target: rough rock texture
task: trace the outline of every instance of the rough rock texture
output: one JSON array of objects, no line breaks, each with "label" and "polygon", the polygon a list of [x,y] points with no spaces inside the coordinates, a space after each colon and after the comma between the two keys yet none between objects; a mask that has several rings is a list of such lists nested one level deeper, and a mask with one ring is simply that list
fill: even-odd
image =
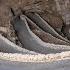
[{"label": "rough rock texture", "polygon": [[30,62],[25,63],[24,61],[24,63],[20,62],[16,62],[6,61],[2,61],[1,59],[0,64],[0,69],[3,70],[7,70],[5,69],[10,70],[47,70],[45,69],[50,70],[69,70],[70,68],[70,60],[66,60],[58,61],[50,63],[40,63],[42,62],[38,63],[31,62],[29,63]]},{"label": "rough rock texture", "polygon": [[57,32],[61,33],[61,30],[64,22],[63,21],[62,17],[57,13],[56,14],[45,11],[44,13],[41,13],[41,17],[49,23],[47,24],[50,24]]},{"label": "rough rock texture", "polygon": [[51,45],[51,43],[63,45],[68,45],[68,43],[53,36],[47,32],[44,31],[40,28],[33,22],[28,18],[25,16],[27,19],[28,24],[31,30],[42,40],[47,43],[50,43]]},{"label": "rough rock texture", "polygon": [[64,26],[63,26],[62,30],[65,36],[70,40],[70,31],[69,33],[70,29],[70,0],[61,0],[63,1],[59,0],[55,0],[57,9],[58,11],[62,16],[64,22]]},{"label": "rough rock texture", "polygon": [[[22,9],[27,11],[31,11],[38,12],[48,23],[49,21],[49,23],[53,28],[59,32],[60,32],[64,22],[64,24],[69,24],[70,20],[69,12],[68,12],[67,16],[65,11],[64,13],[65,10],[69,11],[70,8],[69,0],[0,0],[0,33],[1,33],[6,37],[15,43],[17,42],[15,41],[19,41],[18,40],[13,29],[13,28],[10,23],[11,15],[10,11],[10,7],[12,7],[16,12],[17,10],[15,9],[22,8]],[[26,55],[18,54],[4,53],[0,53],[0,69],[3,70],[13,70],[11,69],[16,70],[31,70],[29,69],[36,70],[70,70],[70,52],[63,52],[61,53],[54,54],[42,55]],[[51,62],[49,63],[30,63],[32,64],[28,63],[23,63],[21,62],[25,62],[26,59],[26,62],[38,62],[36,61],[41,62]],[[64,7],[63,9],[64,5],[69,9],[64,9]],[[68,32],[70,32],[65,30],[66,32],[64,33]],[[17,43],[20,45],[22,44]],[[61,8],[60,6],[61,3]],[[15,62],[12,61],[17,61]],[[62,19],[63,17],[63,21]],[[50,14],[47,14],[48,13]]]},{"label": "rough rock texture", "polygon": [[[56,4],[54,0],[0,0],[0,26],[4,26],[8,28],[9,28],[6,37],[7,35],[7,38],[14,42],[16,38],[15,37],[14,31],[11,25],[10,24],[11,15],[10,8],[11,6],[15,11],[19,8],[23,8],[21,9],[28,11],[32,11],[37,12],[43,15],[43,17],[49,18],[47,20],[52,27],[55,27],[56,30],[60,30],[59,29],[61,30],[63,23],[63,21],[59,18],[57,17],[56,19],[56,16],[59,16],[57,12],[56,5],[55,7]],[[45,11],[47,11],[53,14],[51,16],[51,18],[49,13],[47,16],[47,17],[41,13]],[[55,19],[53,21],[52,17],[53,15]],[[50,23],[51,21],[53,23]],[[58,20],[58,24],[57,22]],[[50,22],[49,21],[50,19]]]}]

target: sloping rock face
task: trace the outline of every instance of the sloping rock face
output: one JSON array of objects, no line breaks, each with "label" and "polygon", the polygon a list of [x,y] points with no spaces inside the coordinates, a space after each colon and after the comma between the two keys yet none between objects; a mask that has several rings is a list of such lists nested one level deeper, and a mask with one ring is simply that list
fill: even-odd
[{"label": "sloping rock face", "polygon": [[11,7],[15,10],[13,11],[18,11],[16,10],[20,8],[27,11],[31,11],[38,12],[40,14],[41,14],[42,17],[48,22],[49,22],[49,23],[53,28],[59,32],[60,32],[63,24],[63,21],[61,15],[60,16],[57,12],[57,8],[56,10],[57,6],[56,8],[56,2],[53,0],[0,0],[0,26],[7,27],[8,29],[7,33],[3,35],[7,36],[7,39],[8,37],[11,41],[15,42],[15,36],[14,31],[10,23],[11,16],[12,16],[10,11],[10,7]]},{"label": "sloping rock face", "polygon": [[[64,33],[65,37],[67,37],[69,40],[70,36],[69,38],[70,34],[69,35],[70,31],[69,27],[70,28],[69,26],[70,24],[69,21],[70,23],[70,17],[69,19],[70,15],[69,9],[70,1],[68,0],[0,0],[0,33],[2,34],[10,40],[17,44],[21,46],[20,42],[19,42],[14,30],[11,24],[10,23],[11,18],[12,20],[12,15],[10,10],[11,6],[16,13],[15,14],[19,13],[21,11],[18,11],[18,9],[22,9],[23,11],[30,12],[36,12],[47,22],[48,22],[49,25],[56,31],[60,34],[63,35]],[[1,65],[0,67],[2,70],[6,70],[3,68],[5,67],[6,69],[10,69],[12,70],[13,67],[13,69],[17,69],[16,67],[20,66],[19,67],[19,69],[22,70],[24,66],[25,68],[24,70],[30,69],[32,67],[33,69],[34,70],[38,69],[37,70],[42,66],[43,70],[47,69],[49,70],[60,69],[58,70],[66,69],[66,70],[70,67],[68,67],[70,64],[68,59],[70,59],[69,52],[66,53],[66,54],[63,52],[64,53],[56,54],[56,56],[59,55],[55,60],[59,59],[56,63],[56,61],[52,63],[48,64],[49,63],[45,64],[35,64],[37,65],[37,69],[34,63],[33,66],[33,68],[32,65],[23,63],[21,63],[22,61],[19,61],[20,63],[14,62],[15,63],[11,62],[14,59],[16,58],[12,58],[13,54],[10,54],[10,56],[6,56],[9,54],[4,53],[4,58],[3,56],[3,52],[2,54],[1,52],[2,56],[0,54],[0,58],[3,59],[0,61]],[[7,57],[5,56],[10,57],[13,59],[7,58],[11,61],[10,62],[9,61],[7,62],[8,61],[4,62],[3,60],[7,60],[6,58]],[[60,57],[63,55],[67,57],[66,60],[62,61],[62,58],[64,57]],[[23,60],[24,57],[24,59],[28,60],[28,58],[26,59],[24,55],[22,56],[20,53],[20,55]],[[51,57],[52,60],[52,56],[54,54],[50,54],[51,56],[47,56],[46,59]],[[32,57],[28,55],[27,55],[31,60]],[[36,60],[38,59],[34,57],[33,59],[37,59]],[[3,31],[4,26],[5,28]],[[41,54],[39,57],[40,59]],[[16,60],[18,58],[17,56]],[[5,66],[7,64],[6,68]],[[52,35],[48,36],[49,37]],[[68,56],[65,55],[67,55],[68,53]],[[14,55],[16,55],[15,53]],[[34,54],[33,56],[35,56]],[[61,61],[59,61],[60,59]],[[17,55],[18,57],[18,54]],[[65,60],[65,57],[64,58]]]}]

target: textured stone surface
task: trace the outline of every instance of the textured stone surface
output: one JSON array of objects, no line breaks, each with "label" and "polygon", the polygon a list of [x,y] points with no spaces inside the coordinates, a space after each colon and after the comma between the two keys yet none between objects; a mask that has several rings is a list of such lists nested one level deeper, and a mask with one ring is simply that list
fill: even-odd
[{"label": "textured stone surface", "polygon": [[[4,53],[0,53],[0,68],[1,70],[6,70],[7,69],[7,70],[23,70],[24,69],[24,70],[70,70],[70,57],[69,54],[68,54],[69,52],[66,53],[61,53],[61,54],[52,55],[52,54],[50,55],[43,56],[46,57],[47,59],[46,59],[45,58],[43,59],[43,57],[42,57],[43,55],[41,56],[41,55],[36,55],[36,56],[33,56],[33,58],[35,60],[37,59],[37,61],[40,60],[41,61],[42,58],[42,61],[44,61],[44,62],[35,62],[35,63],[34,62],[29,62],[30,60],[28,60],[28,62],[25,62],[25,60],[29,59],[30,58],[31,59],[32,59],[31,56],[28,56],[29,58],[26,57],[26,59],[23,60],[23,58],[25,58],[25,57],[22,56],[27,56],[27,55],[13,54],[13,55],[6,53],[5,54]],[[50,60],[50,62],[45,62],[46,61]],[[6,60],[8,56],[9,60]],[[56,57],[57,57],[57,60],[56,60]],[[36,58],[37,56],[38,58]],[[17,61],[19,59],[19,61]],[[10,62],[9,60],[11,60]],[[53,61],[54,59],[55,61]],[[15,56],[13,57],[13,56]],[[17,57],[19,57],[17,58]],[[20,57],[22,57],[20,58]],[[4,59],[4,58],[6,58]],[[63,59],[61,60],[61,59]],[[52,62],[51,61],[52,60]],[[1,57],[2,56],[2,57]],[[46,56],[47,56],[47,57]],[[68,58],[67,58],[68,57]],[[67,58],[67,59],[66,59]],[[12,59],[12,60],[11,59]],[[22,59],[22,60],[21,60]],[[51,59],[51,60],[50,60]],[[59,60],[58,60],[59,59]]]},{"label": "textured stone surface", "polygon": [[[49,19],[50,19],[50,22],[52,22],[52,23],[49,23],[52,27],[55,27],[55,30],[57,28],[61,30],[62,24],[63,24],[62,20],[60,18],[56,18],[57,14],[56,6],[55,6],[56,4],[55,4],[55,1],[53,0],[51,1],[51,0],[13,0],[11,1],[11,0],[0,0],[1,2],[0,2],[0,26],[5,26],[5,27],[9,28],[10,31],[9,32],[7,32],[7,37],[9,37],[10,40],[10,37],[11,37],[11,39],[14,42],[13,37],[15,37],[14,31],[12,31],[13,29],[12,26],[10,25],[10,19],[11,19],[11,12],[10,12],[10,7],[12,7],[16,11],[16,9],[18,9],[18,8],[22,8],[23,10],[27,10],[27,11],[35,11],[39,13],[43,11],[48,11],[48,12],[53,13],[54,18],[56,18],[56,19],[52,20],[52,15],[51,15],[51,18],[49,14],[47,15],[47,17],[45,16],[47,18],[48,18],[47,21],[49,21]],[[58,25],[56,21],[58,21]],[[42,14],[44,16],[44,15]],[[59,21],[59,20],[61,20]],[[54,15],[55,15],[55,16]],[[49,17],[50,17],[50,18]],[[60,21],[61,21],[61,22]],[[11,29],[10,29],[11,28]]]},{"label": "textured stone surface", "polygon": [[[4,33],[6,34],[5,36],[9,39],[15,43],[16,43],[17,38],[16,37],[15,32],[13,28],[10,23],[10,19],[13,18],[10,16],[12,16],[10,11],[10,7],[11,7],[15,10],[13,11],[17,11],[18,8],[20,8],[26,11],[33,11],[39,13],[43,18],[44,19],[48,22],[49,22],[49,23],[55,30],[60,31],[61,31],[61,29],[63,25],[63,23],[67,25],[68,24],[70,23],[70,17],[69,19],[70,15],[69,10],[70,12],[69,8],[70,9],[69,3],[70,4],[69,0],[0,0],[0,27],[5,27],[9,30],[8,31]],[[67,63],[70,61],[59,61],[59,62],[52,64],[51,63],[48,67],[47,65],[48,69],[48,70],[52,70],[50,69],[54,70],[58,69],[58,70],[62,69],[60,70],[64,69],[68,70],[67,69],[69,70],[70,63]],[[0,67],[2,70],[5,69],[3,70],[8,69],[12,69],[12,66],[14,70],[15,69],[17,69],[16,67],[20,66],[18,67],[21,68],[21,66],[22,66],[22,70],[23,69],[23,65],[25,67],[25,70],[29,69],[31,66],[32,68],[32,64],[29,68],[30,63],[29,65],[28,63],[28,67],[22,64],[22,65],[17,65],[14,66],[14,68],[13,66],[15,64],[12,64],[8,66],[9,65],[5,66],[5,65],[11,63],[9,62],[5,63],[4,61],[0,62],[2,64],[4,64],[0,66]],[[42,66],[43,69],[43,65],[45,64],[42,65],[37,67],[36,65],[37,69],[38,69]],[[66,27],[65,33],[68,32],[70,31],[67,31],[67,28]],[[34,67],[33,69],[37,70],[35,68],[35,64]],[[70,52],[65,53],[67,54],[63,54],[66,55]],[[46,68],[46,64],[44,68],[43,70]],[[0,31],[4,32],[5,31],[1,30]],[[60,58],[59,56],[58,58]]]},{"label": "textured stone surface", "polygon": [[0,69],[3,70],[7,70],[5,69],[10,70],[70,70],[70,60],[66,60],[58,61],[50,63],[35,63],[29,62],[31,63],[27,63],[23,62],[25,63],[20,62],[16,62],[6,61],[2,61],[1,59],[0,64]]}]

